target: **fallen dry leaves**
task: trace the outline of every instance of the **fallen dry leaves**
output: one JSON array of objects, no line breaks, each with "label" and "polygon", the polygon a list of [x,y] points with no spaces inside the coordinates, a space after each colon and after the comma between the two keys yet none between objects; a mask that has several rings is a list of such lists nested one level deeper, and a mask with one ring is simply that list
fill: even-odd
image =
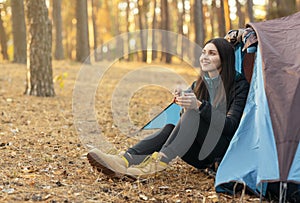
[{"label": "fallen dry leaves", "polygon": [[[179,160],[165,171],[145,179],[134,181],[126,178],[118,179],[111,179],[92,169],[86,158],[87,150],[79,138],[75,129],[72,112],[72,94],[76,77],[81,65],[71,62],[54,62],[54,76],[61,75],[67,76],[61,80],[64,84],[55,83],[55,87],[57,96],[53,98],[41,98],[23,95],[26,72],[26,66],[7,63],[0,65],[0,182],[0,202],[33,202],[37,201],[48,202],[170,202],[231,202],[240,200],[223,194],[219,195],[214,192],[214,179]],[[107,77],[103,78],[100,85],[102,89],[97,91],[95,107],[97,111],[98,122],[102,129],[103,133],[118,149],[122,150],[137,141],[123,136],[114,122],[110,111],[111,97],[111,90],[125,74],[137,67],[146,64],[128,63],[122,62],[114,64],[114,68],[107,72]],[[165,107],[173,96],[166,91],[158,95],[154,86],[137,91],[130,102],[130,115],[134,124],[140,126],[149,120],[149,112],[142,110],[150,107],[148,105]],[[183,69],[187,65],[176,65],[176,70],[191,82],[196,76]],[[244,202],[255,202],[256,200],[245,195]],[[143,96],[146,91],[147,99]]]}]

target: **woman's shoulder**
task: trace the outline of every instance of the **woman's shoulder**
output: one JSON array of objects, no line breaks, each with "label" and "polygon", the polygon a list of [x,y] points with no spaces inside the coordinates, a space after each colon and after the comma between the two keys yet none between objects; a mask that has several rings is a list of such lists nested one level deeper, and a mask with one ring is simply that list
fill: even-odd
[{"label": "woman's shoulder", "polygon": [[238,72],[236,72],[235,81],[235,89],[246,89],[248,90],[250,85],[249,84],[249,83],[243,74],[242,74]]},{"label": "woman's shoulder", "polygon": [[249,82],[247,80],[244,75],[238,72],[236,72],[235,81],[237,83],[245,83],[249,84]]},{"label": "woman's shoulder", "polygon": [[196,82],[198,81],[194,81],[191,85],[190,87],[193,91],[196,86]]}]

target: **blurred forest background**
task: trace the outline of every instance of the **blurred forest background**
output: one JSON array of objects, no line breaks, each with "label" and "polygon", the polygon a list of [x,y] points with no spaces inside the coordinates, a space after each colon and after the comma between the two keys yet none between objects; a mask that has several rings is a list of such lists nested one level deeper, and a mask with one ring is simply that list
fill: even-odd
[{"label": "blurred forest background", "polygon": [[[192,47],[183,42],[183,36],[201,46],[207,40],[213,37],[223,37],[231,29],[244,28],[248,22],[256,22],[284,16],[300,11],[300,0],[75,0],[0,0],[0,202],[134,202],[242,202],[251,203],[261,201],[256,196],[216,194],[214,184],[214,177],[198,170],[179,160],[169,169],[154,177],[136,181],[124,179],[112,179],[92,169],[86,158],[87,149],[84,142],[105,143],[93,125],[86,131],[79,130],[75,109],[82,115],[93,116],[85,111],[86,106],[95,108],[95,115],[103,134],[117,149],[124,150],[136,142],[134,138],[130,138],[121,131],[123,127],[141,127],[173,100],[173,96],[167,88],[177,84],[179,75],[191,84],[195,79],[194,68],[183,59],[198,59]],[[114,60],[114,52],[125,53],[103,76],[97,87],[97,92],[91,94],[90,90],[95,87],[91,84],[99,75],[86,74],[83,81],[78,82],[77,76],[83,66],[102,72],[108,60]],[[112,101],[117,100],[120,107],[125,109],[126,96],[115,97],[118,88],[127,94],[133,93],[130,86],[134,86],[135,91],[129,102],[128,113],[132,123],[124,119],[117,109],[112,109]],[[178,39],[169,42],[162,36],[153,35],[154,28],[178,33]],[[75,84],[81,84],[86,88],[80,96],[80,102],[76,101],[74,94]],[[162,67],[159,72],[143,68],[148,65],[153,66],[164,66],[172,69],[172,75]],[[146,86],[139,81],[148,81],[149,77],[159,82]],[[139,37],[139,30],[149,29],[146,37]],[[135,73],[138,81],[128,80],[129,73]],[[137,47],[144,47],[147,51],[132,52]],[[124,38],[107,43],[123,33]],[[174,56],[163,50],[171,50],[176,50]],[[88,100],[95,96],[95,106]],[[122,81],[128,82],[128,87],[120,85]],[[114,121],[116,117],[120,118],[121,124]],[[164,87],[160,81],[167,82]],[[85,137],[81,136],[79,132],[83,133]]]},{"label": "blurred forest background", "polygon": [[[289,15],[300,10],[300,0],[111,0],[76,0],[72,1],[62,0],[0,0],[0,43],[1,47],[0,62],[6,61],[27,64],[30,75],[28,73],[26,93],[30,95],[45,96],[54,96],[54,91],[51,83],[52,79],[51,60],[70,60],[79,62],[90,63],[102,60],[106,53],[121,49],[122,53],[130,53],[130,49],[138,45],[151,49],[157,47],[165,48],[171,44],[162,37],[159,39],[150,34],[146,38],[136,39],[130,37],[130,32],[146,29],[160,29],[175,32],[202,46],[207,39],[219,36],[224,36],[229,30],[243,28],[247,22],[255,22]],[[141,53],[125,54],[123,60],[149,62],[157,60],[171,63],[173,57],[167,53],[141,51]],[[127,39],[109,47],[101,45],[118,35],[129,32]],[[180,46],[179,39],[176,48],[179,57],[185,54],[193,54],[188,47]],[[38,74],[42,78],[43,84],[35,83]],[[92,58],[87,58],[91,53],[94,53]]]}]

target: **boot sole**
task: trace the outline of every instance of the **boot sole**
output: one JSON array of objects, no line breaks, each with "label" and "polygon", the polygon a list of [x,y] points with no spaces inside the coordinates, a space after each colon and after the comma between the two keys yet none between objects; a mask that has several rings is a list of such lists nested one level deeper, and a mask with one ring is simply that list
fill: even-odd
[{"label": "boot sole", "polygon": [[97,155],[95,155],[92,153],[88,153],[87,156],[89,162],[93,167],[97,169],[97,171],[102,173],[110,177],[114,177],[117,176],[117,173],[109,168],[109,167],[104,164],[102,160],[97,157]]},{"label": "boot sole", "polygon": [[134,180],[138,179],[134,176],[127,174],[116,173],[116,172],[108,167],[102,160],[98,158],[98,156],[91,152],[87,154],[87,158],[91,166],[97,169],[97,171],[102,173],[108,176],[109,177],[114,178],[118,178],[127,177],[133,180]]}]

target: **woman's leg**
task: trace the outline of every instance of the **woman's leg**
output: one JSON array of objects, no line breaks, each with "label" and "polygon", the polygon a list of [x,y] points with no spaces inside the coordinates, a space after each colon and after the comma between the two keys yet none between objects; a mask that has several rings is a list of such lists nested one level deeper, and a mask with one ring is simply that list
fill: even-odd
[{"label": "woman's leg", "polygon": [[217,161],[221,161],[223,157],[225,154],[230,142],[231,141],[226,138],[227,137],[221,136],[217,144],[210,154],[203,160],[199,160],[199,155],[203,142],[204,138],[201,136],[201,132],[197,135],[202,137],[197,137],[197,138],[191,147],[183,157],[181,157],[185,162],[199,169],[203,169],[209,167]]},{"label": "woman's leg", "polygon": [[202,120],[199,115],[200,114],[196,111],[191,110],[184,113],[179,124],[175,128],[170,136],[164,145],[161,151],[167,157],[162,157],[161,161],[168,163],[172,160],[177,156],[181,157],[185,161],[190,164],[198,168],[205,168],[209,165],[215,162],[216,158],[222,158],[224,155],[229,145],[230,140],[223,136],[221,136],[217,144],[209,155],[203,160],[199,160],[199,154],[201,150],[203,144],[208,132],[209,124]]},{"label": "woman's leg", "polygon": [[179,122],[168,137],[168,138],[163,145],[160,151],[152,154],[143,165],[128,167],[126,173],[136,176],[147,175],[155,173],[155,172],[163,170],[167,168],[169,162],[178,156],[183,156],[189,150],[196,138],[199,126],[199,122],[200,118],[199,112],[194,110],[187,110],[182,116]]},{"label": "woman's leg", "polygon": [[131,165],[136,165],[142,162],[145,158],[147,156],[155,152],[156,151],[160,151],[162,147],[165,143],[166,141],[169,137],[173,130],[175,126],[171,124],[168,124],[165,126],[160,130],[152,135],[149,136],[142,140],[138,143],[135,145],[131,147],[125,152],[124,156],[128,161],[130,166]]},{"label": "woman's leg", "polygon": [[180,125],[177,125],[175,129],[174,128],[174,133],[173,135],[173,131],[169,138],[163,146],[160,152],[164,155],[161,160],[164,162],[168,163],[169,162],[178,156],[182,157],[185,153],[186,154],[191,147],[195,140],[197,136],[198,128],[199,130],[200,117],[199,112],[194,110],[187,110],[182,116],[180,120]]}]

